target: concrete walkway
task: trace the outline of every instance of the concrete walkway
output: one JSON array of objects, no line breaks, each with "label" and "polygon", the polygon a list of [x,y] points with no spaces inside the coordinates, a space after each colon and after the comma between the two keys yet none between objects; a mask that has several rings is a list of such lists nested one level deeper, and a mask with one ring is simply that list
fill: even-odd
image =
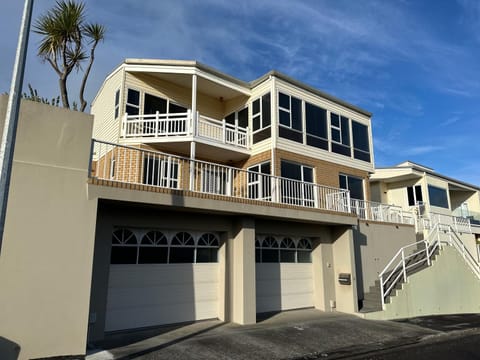
[{"label": "concrete walkway", "polygon": [[[400,322],[365,320],[355,316],[338,313],[326,313],[312,309],[307,309],[280,313],[259,321],[256,325],[242,326],[221,322],[217,320],[199,322],[187,325],[113,334],[109,336],[102,345],[104,350],[93,351],[87,356],[87,360],[110,359],[282,359],[335,358],[393,347],[416,342],[425,337],[441,334],[448,330],[435,328],[435,322],[429,318],[425,321],[420,320]],[[451,322],[465,324],[465,319],[454,318]],[[480,326],[480,315],[477,322]],[[453,325],[452,330],[458,329]]]}]

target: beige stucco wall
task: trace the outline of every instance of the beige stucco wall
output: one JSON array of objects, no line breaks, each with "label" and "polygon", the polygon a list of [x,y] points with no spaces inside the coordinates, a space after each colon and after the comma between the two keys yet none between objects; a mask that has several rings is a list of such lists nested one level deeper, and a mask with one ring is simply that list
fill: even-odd
[{"label": "beige stucco wall", "polygon": [[[21,107],[2,251],[0,257],[0,334],[21,346],[20,359],[65,355],[85,354],[95,221],[96,201],[87,200],[86,185],[88,170],[90,140],[92,129],[92,117],[78,112],[73,112],[24,100]],[[2,124],[5,115],[6,97],[0,97],[0,117]]]},{"label": "beige stucco wall", "polygon": [[385,311],[367,314],[367,318],[378,319],[392,319],[439,314],[470,313],[480,313],[480,280],[474,275],[454,248],[446,246],[432,266],[415,274],[411,275],[401,291],[397,291],[397,295],[392,298],[391,303],[386,304]]},{"label": "beige stucco wall", "polygon": [[370,286],[374,285],[375,280],[378,280],[378,275],[401,247],[416,242],[415,228],[412,226],[373,222],[359,221],[358,227],[354,232],[354,237],[355,251],[359,298],[363,299],[364,292],[368,292]]}]

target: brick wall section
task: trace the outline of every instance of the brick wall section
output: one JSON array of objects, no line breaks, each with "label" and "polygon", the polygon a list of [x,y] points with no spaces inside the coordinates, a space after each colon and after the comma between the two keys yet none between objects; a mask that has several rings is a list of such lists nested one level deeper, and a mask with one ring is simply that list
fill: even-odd
[{"label": "brick wall section", "polygon": [[314,208],[302,207],[294,205],[283,204],[250,199],[230,197],[226,196],[196,192],[185,190],[176,190],[160,187],[147,185],[126,183],[110,180],[104,180],[96,178],[88,178],[88,183],[93,185],[104,186],[127,189],[137,191],[145,191],[169,194],[173,195],[200,198],[223,201],[228,201],[243,204],[250,204],[255,205],[289,209],[301,209],[304,211],[309,211],[326,214],[347,216],[346,217],[356,218],[357,215]]}]

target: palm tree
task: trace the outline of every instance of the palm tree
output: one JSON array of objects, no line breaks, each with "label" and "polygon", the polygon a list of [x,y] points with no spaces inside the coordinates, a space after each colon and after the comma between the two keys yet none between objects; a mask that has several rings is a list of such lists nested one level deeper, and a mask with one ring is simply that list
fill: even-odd
[{"label": "palm tree", "polygon": [[104,39],[105,34],[105,30],[104,26],[97,24],[89,24],[83,27],[84,33],[90,40],[91,48],[90,52],[90,56],[88,65],[86,69],[81,83],[79,95],[80,99],[80,111],[83,112],[86,107],[87,103],[84,98],[84,93],[87,80],[88,77],[95,58],[95,50],[98,43]]},{"label": "palm tree", "polygon": [[[96,24],[85,24],[85,8],[84,3],[71,0],[57,0],[55,6],[46,13],[38,18],[34,26],[35,32],[42,36],[38,49],[38,56],[49,63],[58,75],[60,92],[62,103],[65,108],[70,108],[67,84],[67,79],[71,72],[75,69],[79,70],[81,64],[84,60],[89,59],[89,63],[83,79],[80,91],[81,111],[85,110],[86,102],[83,97],[84,90],[87,78],[94,60],[94,53],[98,42],[104,38],[105,30],[103,26]],[[85,36],[91,40],[88,43],[92,46],[90,52],[90,57],[85,54]]]}]

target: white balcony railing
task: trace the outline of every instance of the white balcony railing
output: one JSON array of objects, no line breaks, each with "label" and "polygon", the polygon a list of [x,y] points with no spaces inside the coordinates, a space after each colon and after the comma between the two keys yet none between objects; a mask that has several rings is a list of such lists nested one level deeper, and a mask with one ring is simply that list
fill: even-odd
[{"label": "white balcony railing", "polygon": [[90,177],[125,183],[148,185],[158,187],[191,191],[228,197],[248,199],[310,208],[314,208],[338,212],[355,214],[361,219],[385,222],[412,224],[416,223],[413,214],[403,211],[400,207],[362,200],[350,199],[350,191],[342,189],[254,172],[227,166],[178,156],[95,140],[92,140]]},{"label": "white balcony railing", "polygon": [[163,114],[159,113],[146,115],[131,115],[125,114],[122,121],[122,137],[125,139],[137,138],[148,139],[157,139],[170,137],[187,136],[195,136],[207,139],[219,143],[226,144],[246,149],[250,148],[249,139],[249,129],[227,123],[225,119],[219,120],[204,116],[197,113],[194,118],[189,110],[184,113],[169,113]]},{"label": "white balcony railing", "polygon": [[236,168],[147,150],[100,141],[92,140],[92,150],[90,176],[96,178],[125,183],[150,185],[150,186],[197,192],[235,198],[249,199],[332,211],[346,213],[350,213],[350,205],[349,192],[346,190],[248,171]]},{"label": "white balcony railing", "polygon": [[405,211],[399,206],[384,204],[376,202],[356,199],[351,199],[351,212],[357,215],[360,219],[383,222],[401,223],[413,225],[415,224],[415,219],[412,213]]}]

